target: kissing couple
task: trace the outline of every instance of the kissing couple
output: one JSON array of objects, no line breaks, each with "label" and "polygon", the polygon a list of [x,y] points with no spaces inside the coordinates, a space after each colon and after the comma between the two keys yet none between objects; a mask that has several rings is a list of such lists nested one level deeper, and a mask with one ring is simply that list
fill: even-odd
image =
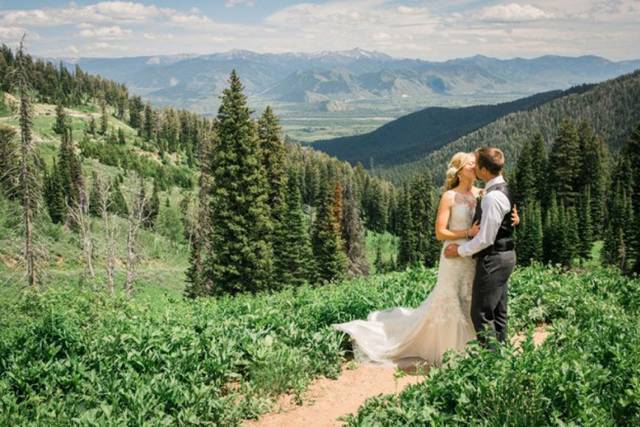
[{"label": "kissing couple", "polygon": [[[421,305],[415,309],[399,307],[369,313],[367,320],[356,320],[331,326],[348,334],[352,337],[357,360],[395,364],[401,367],[419,364],[440,365],[445,352],[449,350],[462,351],[470,340],[477,339],[482,346],[491,347],[495,341],[504,342],[506,338],[507,316],[507,282],[516,264],[513,231],[519,220],[508,186],[503,177],[504,155],[499,148],[483,147],[472,153],[457,153],[451,158],[446,175],[445,191],[440,198],[435,227],[436,238],[445,242],[441,253],[436,285]],[[473,186],[476,179],[485,181],[485,190]]]}]

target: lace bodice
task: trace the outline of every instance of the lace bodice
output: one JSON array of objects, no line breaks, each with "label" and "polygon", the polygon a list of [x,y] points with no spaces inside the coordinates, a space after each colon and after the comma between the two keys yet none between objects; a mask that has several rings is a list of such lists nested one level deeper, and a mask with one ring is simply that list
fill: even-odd
[{"label": "lace bodice", "polygon": [[449,230],[455,231],[458,230],[467,230],[471,225],[476,205],[476,199],[472,196],[455,192],[454,203],[451,209],[448,226]]}]

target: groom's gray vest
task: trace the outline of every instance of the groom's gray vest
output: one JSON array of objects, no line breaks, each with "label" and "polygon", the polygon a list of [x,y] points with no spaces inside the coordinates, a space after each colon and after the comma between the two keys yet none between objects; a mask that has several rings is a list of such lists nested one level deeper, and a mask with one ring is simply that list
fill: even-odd
[{"label": "groom's gray vest", "polygon": [[[512,250],[516,247],[513,238],[513,233],[514,229],[511,218],[511,211],[514,205],[514,202],[506,182],[494,185],[485,191],[487,194],[493,191],[499,191],[506,195],[510,204],[509,212],[504,216],[493,245],[490,246],[475,254],[473,257],[481,257],[492,253]],[[481,220],[482,212],[481,204],[479,201],[476,206],[476,210],[474,216],[474,223]]]}]

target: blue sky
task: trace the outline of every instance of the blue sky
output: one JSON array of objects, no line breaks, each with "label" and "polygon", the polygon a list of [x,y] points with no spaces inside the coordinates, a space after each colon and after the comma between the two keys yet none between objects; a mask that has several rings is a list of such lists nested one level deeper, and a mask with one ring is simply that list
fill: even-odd
[{"label": "blue sky", "polygon": [[208,53],[244,49],[260,52],[315,52],[325,50],[347,50],[356,47],[384,52],[393,56],[437,60],[481,54],[503,58],[540,56],[546,54],[571,55],[594,54],[617,60],[640,58],[640,0],[537,0],[515,1],[479,0],[216,0],[111,1],[77,0],[73,2],[49,0],[0,0],[0,41],[14,46],[21,34],[26,33],[28,49],[35,54],[52,57],[152,55],[186,53]]}]

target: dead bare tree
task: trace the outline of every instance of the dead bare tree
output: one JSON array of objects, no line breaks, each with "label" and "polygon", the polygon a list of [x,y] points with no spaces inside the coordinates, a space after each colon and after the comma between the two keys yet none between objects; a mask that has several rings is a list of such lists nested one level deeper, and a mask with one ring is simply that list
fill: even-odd
[{"label": "dead bare tree", "polygon": [[115,289],[114,283],[116,252],[116,229],[111,210],[111,203],[110,196],[111,184],[106,180],[97,177],[98,181],[97,185],[98,191],[97,195],[98,199],[98,212],[102,218],[105,231],[105,237],[104,241],[105,247],[105,266],[107,282],[107,287],[110,293],[114,295]]},{"label": "dead bare tree", "polygon": [[137,251],[137,241],[141,227],[148,216],[148,211],[147,206],[149,202],[149,192],[145,190],[145,185],[144,180],[140,178],[137,190],[134,192],[128,219],[128,228],[126,248],[127,252],[126,273],[125,292],[130,297],[133,291],[133,287],[137,274],[137,265],[139,257]]},{"label": "dead bare tree", "polygon": [[91,224],[87,209],[88,203],[82,203],[79,199],[74,206],[70,206],[67,202],[67,210],[71,219],[77,228],[80,236],[85,267],[85,276],[92,280],[94,290],[96,290],[95,277],[95,271],[93,266],[94,250],[94,243],[91,228]]}]

